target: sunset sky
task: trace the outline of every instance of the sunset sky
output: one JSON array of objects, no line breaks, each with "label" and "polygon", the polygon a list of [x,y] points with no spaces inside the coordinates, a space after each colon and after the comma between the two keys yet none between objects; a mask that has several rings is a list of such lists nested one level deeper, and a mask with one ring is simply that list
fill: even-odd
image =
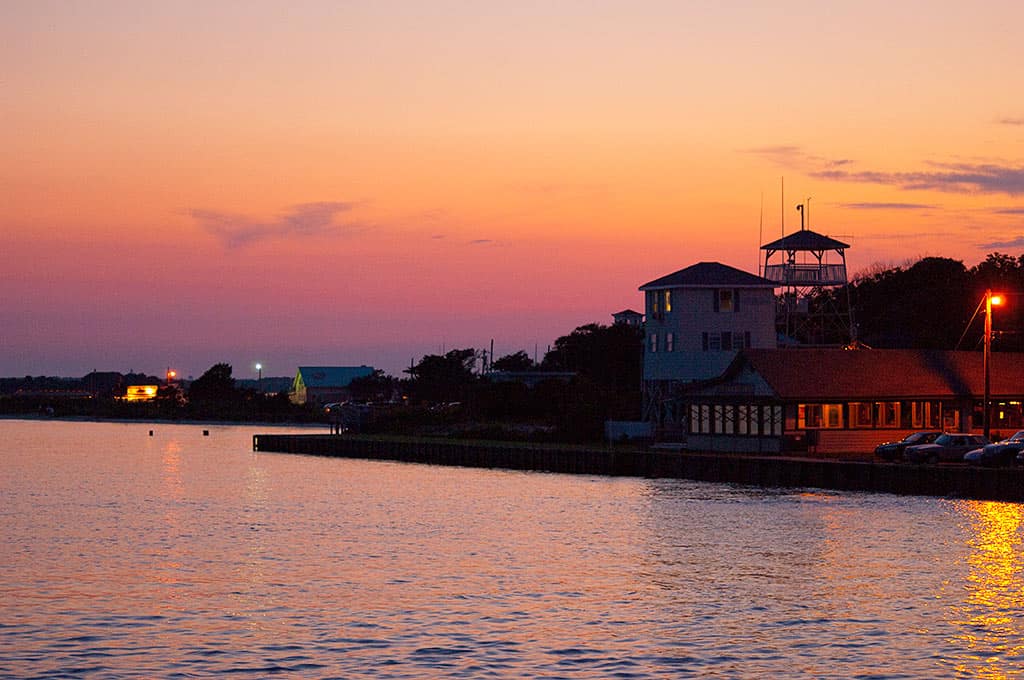
[{"label": "sunset sky", "polygon": [[760,243],[800,227],[795,205],[811,197],[810,228],[848,242],[851,272],[935,254],[975,264],[989,252],[1024,253],[1024,2],[603,2],[599,0],[554,2],[145,2],[17,0],[0,4],[0,196],[0,375],[83,375],[93,369],[162,373],[168,365],[196,378],[214,362],[230,362],[236,377],[255,377],[254,362],[263,361],[265,375],[293,375],[298,365],[374,365],[394,374],[426,353],[494,344],[497,355],[540,349],[584,322],[610,323],[612,311],[643,308],[638,285],[699,261],[715,260],[756,273]]}]

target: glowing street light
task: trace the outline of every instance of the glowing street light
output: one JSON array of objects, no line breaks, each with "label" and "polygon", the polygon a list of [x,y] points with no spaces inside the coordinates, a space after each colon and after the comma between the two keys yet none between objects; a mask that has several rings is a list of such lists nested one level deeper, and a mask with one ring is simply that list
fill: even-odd
[{"label": "glowing street light", "polygon": [[1003,302],[1003,296],[999,294],[993,294],[990,289],[985,292],[985,301],[986,311],[985,315],[983,360],[984,380],[983,425],[983,435],[987,440],[990,435],[990,362],[992,329],[991,320],[992,306],[1000,306]]},{"label": "glowing street light", "polygon": [[261,387],[262,379],[262,369],[263,367],[261,363],[255,363],[255,367],[258,372],[258,390],[262,392],[262,385]]},{"label": "glowing street light", "polygon": [[167,386],[170,386],[177,374],[176,371],[168,367],[166,371],[166,377],[165,381]]}]

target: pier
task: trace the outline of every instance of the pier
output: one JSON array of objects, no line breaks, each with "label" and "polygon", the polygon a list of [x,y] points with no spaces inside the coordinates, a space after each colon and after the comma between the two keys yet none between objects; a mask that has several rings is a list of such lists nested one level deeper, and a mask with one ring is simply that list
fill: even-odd
[{"label": "pier", "polygon": [[977,468],[960,465],[925,465],[779,456],[762,456],[678,451],[572,447],[493,442],[466,442],[444,439],[410,439],[346,435],[291,435],[259,434],[253,435],[253,451],[407,462],[413,463],[575,474],[683,479],[744,484],[764,487],[809,488],[1002,501],[1024,502],[1024,468]]}]

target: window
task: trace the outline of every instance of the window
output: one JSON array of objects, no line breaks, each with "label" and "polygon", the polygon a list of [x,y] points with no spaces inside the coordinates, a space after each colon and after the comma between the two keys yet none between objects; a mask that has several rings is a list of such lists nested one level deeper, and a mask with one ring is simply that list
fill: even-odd
[{"label": "window", "polygon": [[649,351],[652,353],[656,353],[658,350],[658,337],[657,333],[651,333],[649,337]]},{"label": "window", "polygon": [[783,407],[779,405],[771,406],[766,408],[770,410],[770,419],[771,435],[780,436],[783,434]]},{"label": "window", "polygon": [[750,332],[745,332],[741,333],[728,331],[720,332],[703,332],[701,336],[701,342],[703,351],[728,351],[739,350],[750,347]]},{"label": "window", "polygon": [[666,334],[665,341],[665,352],[674,352],[674,333],[670,332]]},{"label": "window", "polygon": [[919,401],[911,402],[911,427],[918,429],[941,429],[942,425],[941,406],[941,402]]},{"label": "window", "polygon": [[648,294],[650,309],[652,314],[656,316],[660,314],[659,297],[659,291],[649,291]]},{"label": "window", "polygon": [[711,406],[707,404],[692,404],[690,408],[690,433],[694,434],[707,433],[711,433]]},{"label": "window", "polygon": [[894,428],[900,426],[900,402],[875,402],[874,406],[875,418],[875,426],[881,428]]},{"label": "window", "polygon": [[732,289],[719,289],[715,292],[717,293],[716,302],[717,302],[716,311],[721,312],[734,312],[734,298]]},{"label": "window", "polygon": [[665,312],[671,312],[672,310],[671,290],[663,290],[664,296],[664,303],[663,308]]},{"label": "window", "polygon": [[850,428],[871,428],[873,425],[871,404],[868,402],[851,402],[849,405]]},{"label": "window", "polygon": [[798,429],[843,428],[842,404],[798,404],[798,420],[797,425]]}]

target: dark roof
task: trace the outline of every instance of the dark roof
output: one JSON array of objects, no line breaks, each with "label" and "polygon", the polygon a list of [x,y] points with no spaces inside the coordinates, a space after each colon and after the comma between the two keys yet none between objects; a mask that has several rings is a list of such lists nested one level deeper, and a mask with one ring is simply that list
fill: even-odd
[{"label": "dark roof", "polygon": [[630,315],[643,316],[643,314],[634,310],[630,309],[626,309],[612,314],[613,317],[617,317],[623,315]]},{"label": "dark roof", "polygon": [[801,230],[792,233],[768,244],[761,246],[761,250],[769,250],[778,251],[782,250],[809,251],[838,250],[850,247],[849,245],[839,241],[810,230]]},{"label": "dark roof", "polygon": [[347,387],[354,379],[372,375],[374,371],[373,367],[368,366],[350,367],[311,367],[305,366],[298,368],[298,374],[301,375],[303,384],[307,387],[323,387],[340,388]]},{"label": "dark roof", "polygon": [[707,287],[774,288],[776,284],[766,279],[718,262],[701,262],[696,264],[649,282],[639,287],[641,291],[654,289],[680,287]]},{"label": "dark roof", "polygon": [[[735,370],[745,363],[765,380],[779,398],[791,400],[827,401],[935,398],[955,396],[981,398],[984,393],[983,358],[981,352],[912,350],[849,350],[826,348],[772,350],[746,350],[739,355],[730,370]],[[996,397],[1019,397],[1024,395],[1024,353],[994,352],[991,356],[991,396]]]}]

